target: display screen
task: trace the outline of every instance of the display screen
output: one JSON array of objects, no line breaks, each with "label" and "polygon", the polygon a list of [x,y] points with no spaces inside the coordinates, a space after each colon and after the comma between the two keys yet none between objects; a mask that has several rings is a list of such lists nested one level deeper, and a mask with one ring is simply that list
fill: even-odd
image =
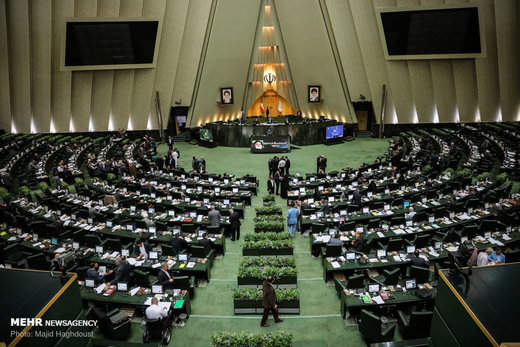
[{"label": "display screen", "polygon": [[116,21],[110,22],[105,21],[101,22],[66,22],[65,66],[88,66],[111,65],[140,64],[152,64],[154,59],[154,54],[159,21]]},{"label": "display screen", "polygon": [[213,135],[211,130],[207,129],[200,129],[200,138],[201,140],[206,141],[213,142]]},{"label": "display screen", "polygon": [[343,137],[343,132],[344,128],[343,125],[336,125],[338,126],[334,126],[326,127],[326,139],[330,139],[339,138]]},{"label": "display screen", "polygon": [[269,153],[288,152],[290,148],[290,141],[289,136],[279,135],[273,135],[269,136],[250,136],[251,146],[251,152],[256,153]]},{"label": "display screen", "polygon": [[388,56],[415,55],[469,54],[481,53],[481,48],[478,11],[478,7],[466,7],[464,8],[457,8],[426,10],[381,12],[381,22],[388,52]]}]

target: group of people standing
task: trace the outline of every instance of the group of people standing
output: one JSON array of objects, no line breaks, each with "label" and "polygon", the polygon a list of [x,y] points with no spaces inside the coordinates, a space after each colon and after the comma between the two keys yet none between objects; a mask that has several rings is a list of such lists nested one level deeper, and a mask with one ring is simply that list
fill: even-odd
[{"label": "group of people standing", "polygon": [[278,172],[279,171],[281,176],[289,175],[289,172],[291,165],[290,159],[286,156],[282,156],[278,157],[277,155],[273,156],[275,157],[269,158],[268,162],[269,176],[274,176],[276,172]]}]

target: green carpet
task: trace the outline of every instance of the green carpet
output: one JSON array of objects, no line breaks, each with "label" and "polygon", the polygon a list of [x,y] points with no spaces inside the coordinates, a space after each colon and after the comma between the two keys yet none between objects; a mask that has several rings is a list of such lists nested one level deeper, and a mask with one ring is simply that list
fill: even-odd
[{"label": "green carpet", "polygon": [[[311,258],[308,238],[297,234],[295,241],[295,255],[298,272],[298,286],[301,291],[301,314],[297,316],[285,316],[285,322],[275,325],[271,315],[268,322],[272,325],[268,328],[260,328],[260,316],[233,316],[232,290],[237,286],[236,277],[241,256],[243,238],[235,242],[227,241],[227,252],[223,259],[216,260],[212,270],[212,279],[206,288],[197,288],[195,297],[192,303],[192,316],[184,327],[173,330],[171,346],[209,346],[209,339],[212,333],[218,330],[233,331],[247,331],[258,333],[280,330],[285,330],[294,334],[294,346],[365,346],[357,327],[347,327],[340,315],[340,301],[333,286],[327,286],[323,280],[323,271],[320,259]],[[245,217],[241,230],[244,235],[253,229],[254,207],[262,204],[262,196],[266,194],[266,181],[268,177],[267,161],[273,155],[265,154],[251,154],[248,148],[232,148],[226,147],[206,148],[188,144],[180,143],[176,145],[180,152],[180,165],[190,169],[192,156],[204,156],[207,164],[207,170],[214,173],[230,173],[239,176],[249,173],[256,176],[260,181],[259,195],[252,200],[252,207],[245,209]],[[352,142],[331,146],[320,145],[300,147],[287,154],[291,160],[291,174],[316,172],[316,157],[321,154],[328,158],[328,170],[340,170],[345,167],[358,167],[363,162],[372,162],[386,151],[389,142],[375,139],[358,139]],[[277,203],[287,211],[285,201],[277,197]],[[159,152],[163,155],[167,149],[165,145],[160,145]]]}]

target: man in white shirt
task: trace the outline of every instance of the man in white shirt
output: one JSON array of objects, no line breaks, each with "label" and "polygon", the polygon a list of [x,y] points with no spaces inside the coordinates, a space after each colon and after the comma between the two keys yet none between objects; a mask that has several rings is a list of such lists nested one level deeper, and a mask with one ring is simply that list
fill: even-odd
[{"label": "man in white shirt", "polygon": [[145,310],[145,314],[147,319],[149,320],[153,320],[165,318],[168,316],[167,307],[162,308],[158,306],[159,301],[155,296],[154,298],[153,296],[151,305]]},{"label": "man in white shirt", "polygon": [[493,253],[493,249],[491,248],[487,248],[485,252],[484,251],[479,253],[477,259],[477,266],[485,266],[489,264],[488,257]]},{"label": "man in white shirt", "polygon": [[409,212],[405,215],[405,219],[408,221],[411,221],[416,213],[413,208],[414,207],[409,207]]},{"label": "man in white shirt", "polygon": [[282,170],[281,171],[281,174],[283,177],[286,163],[285,159],[282,156],[281,159],[279,161],[278,165],[278,169]]}]

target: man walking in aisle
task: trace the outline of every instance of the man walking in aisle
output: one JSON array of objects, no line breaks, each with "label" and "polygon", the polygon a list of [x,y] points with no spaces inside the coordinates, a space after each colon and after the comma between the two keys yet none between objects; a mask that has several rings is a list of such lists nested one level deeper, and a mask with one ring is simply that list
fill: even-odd
[{"label": "man walking in aisle", "polygon": [[297,208],[295,207],[293,202],[290,203],[291,208],[288,211],[286,216],[287,218],[288,231],[294,238],[295,234],[296,226],[298,222],[298,218],[299,212]]},{"label": "man walking in aisle", "polygon": [[264,308],[263,315],[261,323],[261,327],[270,327],[267,323],[268,316],[270,311],[272,312],[274,317],[275,323],[279,323],[283,321],[283,319],[278,317],[277,307],[277,299],[275,291],[273,286],[274,280],[274,276],[268,276],[266,280],[263,281],[263,298],[262,303]]}]

